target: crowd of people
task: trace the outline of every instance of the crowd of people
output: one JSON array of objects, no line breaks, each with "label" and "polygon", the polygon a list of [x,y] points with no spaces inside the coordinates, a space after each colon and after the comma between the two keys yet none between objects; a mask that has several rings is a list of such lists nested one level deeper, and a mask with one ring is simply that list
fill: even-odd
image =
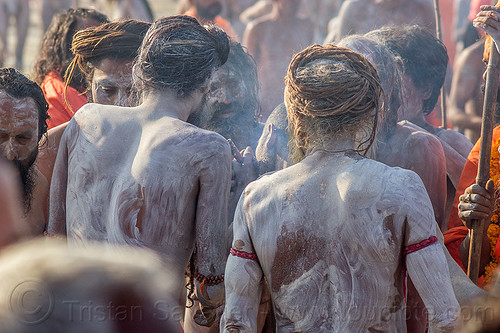
[{"label": "crowd of people", "polygon": [[[47,25],[33,69],[22,73],[22,63],[0,69],[0,291],[0,332],[438,332],[498,332],[500,328],[500,283],[497,278],[500,258],[500,103],[495,113],[489,180],[484,187],[474,183],[478,172],[481,115],[484,94],[485,44],[500,45],[500,10],[487,0],[443,0],[437,13],[432,0],[188,0],[179,2],[178,15],[156,18],[145,0],[147,16],[130,1],[118,2],[130,10],[119,19],[110,18],[94,8],[63,8]],[[479,261],[480,275],[476,286],[467,275],[471,227],[479,220],[487,226]],[[436,24],[443,26],[442,42],[436,33]],[[449,127],[440,126],[445,115]]]}]

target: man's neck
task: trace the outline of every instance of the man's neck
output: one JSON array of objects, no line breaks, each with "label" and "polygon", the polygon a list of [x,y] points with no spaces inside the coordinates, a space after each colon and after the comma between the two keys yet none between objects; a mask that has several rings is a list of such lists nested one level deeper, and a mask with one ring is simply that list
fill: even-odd
[{"label": "man's neck", "polygon": [[346,136],[338,138],[332,139],[321,144],[315,146],[307,150],[305,155],[307,156],[312,154],[318,151],[335,152],[339,152],[353,150],[355,149],[355,141],[354,137],[350,136]]},{"label": "man's neck", "polygon": [[186,122],[189,116],[196,106],[192,98],[188,97],[184,98],[179,98],[175,92],[169,90],[159,91],[155,90],[148,93],[145,97],[143,102],[139,107],[142,111],[143,118],[152,119],[158,119],[167,116],[178,119]]}]

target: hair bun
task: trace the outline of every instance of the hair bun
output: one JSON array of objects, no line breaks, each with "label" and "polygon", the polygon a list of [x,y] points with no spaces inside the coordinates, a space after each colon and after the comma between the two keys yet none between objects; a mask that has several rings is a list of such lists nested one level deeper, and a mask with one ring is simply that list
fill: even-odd
[{"label": "hair bun", "polygon": [[213,25],[209,26],[206,30],[210,33],[214,40],[214,47],[219,57],[221,67],[227,60],[229,54],[230,48],[230,41],[228,35],[221,29]]}]

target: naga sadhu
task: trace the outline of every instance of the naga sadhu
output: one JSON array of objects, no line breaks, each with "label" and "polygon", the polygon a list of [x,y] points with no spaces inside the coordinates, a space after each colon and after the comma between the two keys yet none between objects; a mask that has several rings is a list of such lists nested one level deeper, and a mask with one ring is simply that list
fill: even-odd
[{"label": "naga sadhu", "polygon": [[445,256],[436,236],[437,229],[431,203],[421,180],[414,172],[397,168],[392,168],[363,156],[373,141],[382,92],[382,88],[375,68],[362,56],[346,48],[314,45],[296,55],[289,66],[286,78],[285,99],[289,120],[290,144],[295,165],[258,179],[246,188],[235,213],[233,242],[226,268],[226,304],[221,325],[225,332],[254,332],[262,283],[268,283],[274,308],[278,332],[331,332],[400,331],[405,329],[404,280],[407,271],[430,312],[430,324],[435,331],[446,332],[453,329],[459,308],[451,284]]},{"label": "naga sadhu", "polygon": [[141,92],[139,105],[135,108],[111,105],[87,104],[71,120],[62,137],[52,179],[48,234],[67,236],[69,245],[85,245],[92,241],[96,241],[150,248],[158,252],[171,269],[177,290],[182,290],[184,283],[184,272],[191,259],[193,269],[189,273],[190,290],[195,290],[208,326],[215,320],[215,309],[224,302],[223,274],[226,260],[227,207],[231,175],[231,154],[229,145],[221,135],[196,127],[186,122],[189,116],[201,110],[208,83],[214,71],[226,62],[229,51],[229,39],[223,31],[215,27],[203,27],[193,18],[185,16],[174,16],[156,20],[147,32],[133,68],[134,83]]}]

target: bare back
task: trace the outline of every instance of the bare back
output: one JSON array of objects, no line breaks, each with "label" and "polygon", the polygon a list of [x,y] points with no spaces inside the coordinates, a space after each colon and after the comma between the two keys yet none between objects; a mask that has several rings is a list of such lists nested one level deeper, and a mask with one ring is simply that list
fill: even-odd
[{"label": "bare back", "polygon": [[[318,151],[294,166],[261,178],[247,187],[237,210],[234,225],[233,249],[257,255],[260,264],[231,255],[226,268],[226,308],[224,316],[226,331],[236,322],[247,323],[245,314],[232,305],[248,308],[255,300],[241,289],[241,285],[254,285],[263,274],[267,279],[275,310],[278,332],[358,332],[373,331],[396,332],[406,327],[403,294],[403,248],[435,236],[435,223],[431,205],[420,178],[412,172],[387,166],[351,153],[327,153]],[[421,267],[410,256],[406,257],[412,278],[420,291],[424,284],[441,295],[431,295],[425,291],[422,296],[428,305],[436,304],[438,298],[445,299],[452,304],[456,304],[449,280],[443,290],[432,286],[441,283],[431,275],[421,271]],[[441,247],[435,243],[421,252],[433,252],[433,258],[440,263],[443,274],[448,273]],[[244,281],[239,271],[249,271],[250,281]],[[239,332],[251,332],[244,326]]]},{"label": "bare back", "polygon": [[382,27],[386,25],[411,25],[415,24],[425,26],[431,31],[435,31],[434,6],[432,0],[410,0],[392,1],[370,0],[349,0],[344,2],[339,12],[339,17],[340,21],[337,36],[338,40],[348,35],[357,34],[363,34]]},{"label": "bare back", "polygon": [[[55,166],[51,190],[51,201],[49,233],[63,233],[65,220],[69,242],[76,244],[85,244],[88,240],[148,247],[160,253],[166,261],[175,260],[178,275],[183,273],[192,251],[196,234],[201,257],[208,255],[202,251],[209,236],[214,243],[225,241],[227,201],[230,178],[230,152],[226,141],[218,134],[202,130],[194,126],[168,116],[154,120],[138,119],[138,108],[125,108],[92,104],[77,113],[64,132]],[[226,252],[221,245],[219,250],[210,252],[205,265],[213,264],[216,270],[223,271]],[[198,235],[211,229],[210,236]]]},{"label": "bare back", "polygon": [[257,64],[258,75],[261,85],[260,94],[263,120],[264,122],[276,106],[283,102],[284,78],[289,64],[293,56],[312,43],[314,30],[313,24],[308,20],[296,18],[292,18],[284,22],[273,18],[270,14],[249,24],[245,32],[243,43],[255,59]]}]

